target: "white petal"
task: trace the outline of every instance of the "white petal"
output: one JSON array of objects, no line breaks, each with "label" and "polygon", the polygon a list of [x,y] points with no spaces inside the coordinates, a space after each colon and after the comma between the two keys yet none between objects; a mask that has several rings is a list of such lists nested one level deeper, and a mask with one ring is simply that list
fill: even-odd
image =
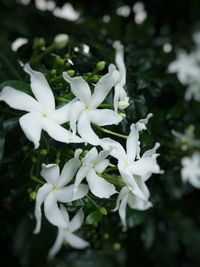
[{"label": "white petal", "polygon": [[98,82],[95,86],[94,92],[92,95],[92,99],[91,104],[92,108],[96,108],[97,107],[101,104],[108,94],[112,88],[114,86],[115,86],[119,79],[119,73],[114,65],[110,65],[109,67],[109,71],[106,75],[102,76]]},{"label": "white petal", "polygon": [[68,82],[70,83],[72,93],[76,96],[79,100],[87,105],[90,105],[91,99],[91,92],[88,83],[80,76],[75,77],[73,78],[68,75],[67,72],[64,72],[63,74],[63,78]]},{"label": "white petal", "polygon": [[82,224],[84,219],[84,215],[82,210],[83,209],[79,210],[70,222],[69,227],[70,232],[73,232],[79,229]]},{"label": "white petal", "polygon": [[120,82],[122,86],[124,86],[126,82],[126,68],[124,60],[124,47],[119,41],[115,41],[113,44],[113,46],[116,50],[115,62],[119,71],[120,75]]},{"label": "white petal", "polygon": [[129,192],[128,202],[128,206],[129,204],[130,208],[138,210],[146,210],[150,208],[151,206],[152,208],[152,203],[148,200],[144,201],[146,200],[143,200],[140,198],[130,193]]},{"label": "white petal", "polygon": [[54,110],[55,108],[55,101],[54,96],[50,87],[46,79],[42,73],[37,71],[35,71],[31,68],[29,64],[26,64],[24,68],[25,72],[26,72],[30,75],[31,83],[31,87],[32,91],[36,98],[39,102],[45,109],[46,112],[49,112]]},{"label": "white petal", "polygon": [[136,122],[135,126],[136,130],[140,131],[145,130],[148,128],[146,126],[149,120],[153,115],[152,113],[149,113],[146,117],[145,119],[141,119],[137,122]]},{"label": "white petal", "polygon": [[80,117],[78,121],[78,131],[80,135],[84,141],[95,146],[99,145],[100,141],[99,137],[96,134],[91,127],[90,122],[90,120],[88,114],[85,112],[83,112]]},{"label": "white petal", "polygon": [[93,168],[92,168],[88,174],[87,174],[86,178],[91,192],[96,196],[100,198],[108,198],[112,195],[116,193],[116,191],[114,185],[108,182],[103,178],[97,175]]},{"label": "white petal", "polygon": [[56,254],[58,253],[62,246],[64,239],[64,229],[60,228],[58,228],[58,234],[54,244],[53,245],[49,251],[48,255],[48,259],[50,260],[55,257]]},{"label": "white petal", "polygon": [[118,104],[120,97],[120,91],[122,90],[122,86],[119,84],[118,83],[115,87],[114,96],[114,109],[116,113],[118,109]]},{"label": "white petal", "polygon": [[43,120],[43,128],[49,135],[50,136],[57,141],[59,141],[65,143],[79,143],[83,142],[82,139],[77,136],[72,134],[72,133],[61,126],[55,122],[46,118],[44,119]]},{"label": "white petal", "polygon": [[64,228],[66,227],[66,223],[62,215],[57,203],[57,199],[55,199],[55,195],[54,192],[50,192],[44,202],[44,212],[47,219],[50,223],[56,226]]},{"label": "white petal", "polygon": [[127,229],[126,220],[126,209],[128,197],[128,194],[127,194],[122,198],[119,208],[119,213],[123,227],[123,230],[126,230]]},{"label": "white petal", "polygon": [[[76,124],[81,114],[85,107],[85,106],[82,102],[78,101],[71,106],[70,122],[70,126],[74,134],[76,133]],[[72,111],[73,109],[73,113]]]},{"label": "white petal", "polygon": [[86,194],[87,196],[88,190],[88,186],[84,184],[81,184],[77,186],[75,192],[74,189],[74,185],[70,185],[59,189],[55,192],[55,196],[58,201],[64,203],[66,203],[74,201],[83,198]]},{"label": "white petal", "polygon": [[97,110],[90,111],[89,114],[90,120],[91,122],[100,126],[111,125],[115,124],[113,125],[119,124],[119,123],[122,119],[117,113],[112,110],[108,109],[95,109]]},{"label": "white petal", "polygon": [[67,104],[63,106],[52,112],[48,117],[51,121],[52,120],[61,125],[62,124],[68,122],[69,120],[71,109],[71,104]]},{"label": "white petal", "polygon": [[64,165],[64,166],[61,173],[58,185],[58,187],[62,187],[69,183],[73,178],[79,167],[80,167],[81,163],[79,159],[74,158],[70,160]]},{"label": "white petal", "polygon": [[77,188],[85,177],[86,177],[87,173],[90,171],[91,167],[86,166],[82,166],[77,173],[76,176],[74,184],[74,192],[76,192]]},{"label": "white petal", "polygon": [[155,154],[157,150],[160,146],[160,144],[158,143],[156,143],[153,148],[145,152],[142,157],[144,158],[145,157],[151,157]]},{"label": "white petal", "polygon": [[131,127],[131,130],[126,143],[127,154],[128,160],[129,162],[133,162],[135,160],[139,145],[138,140],[139,142],[139,134],[137,130],[135,128],[133,124]]},{"label": "white petal", "polygon": [[40,113],[27,113],[27,114],[23,116],[19,119],[19,123],[25,135],[28,139],[34,143],[35,149],[36,149],[39,147],[40,143],[41,133],[43,124],[42,121],[43,121],[42,116]]},{"label": "white petal", "polygon": [[115,141],[110,138],[104,138],[100,140],[100,146],[105,150],[110,150],[110,152],[109,154],[113,157],[119,160],[126,160],[126,157],[127,159],[126,153],[122,145],[116,141]]},{"label": "white petal", "polygon": [[47,164],[42,164],[42,169],[40,175],[41,173],[41,175],[47,182],[48,183],[53,185],[56,186],[59,179],[60,171],[59,166],[56,164],[51,164],[45,165]]},{"label": "white petal", "polygon": [[35,210],[34,212],[36,220],[36,226],[34,232],[36,234],[40,232],[41,226],[41,217],[42,215],[41,210],[41,206],[45,199],[48,193],[51,191],[52,187],[52,186],[48,184],[45,184],[38,190],[36,198]]},{"label": "white petal", "polygon": [[121,162],[118,163],[118,168],[123,180],[126,184],[130,191],[139,197],[145,200],[146,200],[146,197],[137,184],[133,176]]},{"label": "white petal", "polygon": [[95,165],[95,170],[97,173],[101,173],[104,172],[104,171],[107,167],[109,164],[109,160],[107,159],[105,160],[104,160]]},{"label": "white petal", "polygon": [[63,217],[66,223],[66,226],[69,227],[69,215],[67,210],[65,206],[64,208],[64,205],[61,204],[60,206],[60,210]]},{"label": "white petal", "polygon": [[83,165],[88,165],[93,164],[96,160],[98,156],[98,152],[96,148],[97,147],[93,147],[86,155],[82,161]]},{"label": "white petal", "polygon": [[0,94],[0,101],[4,101],[12,108],[19,110],[31,112],[34,112],[38,111],[38,112],[42,111],[42,107],[41,106],[34,98],[27,94],[21,91],[20,91],[8,86],[7,86],[5,87],[4,87]]},{"label": "white petal", "polygon": [[73,196],[72,201],[79,200],[77,199],[82,199],[84,197],[88,194],[89,189],[88,185],[84,184],[80,184],[76,189],[76,190],[75,194],[73,191]]},{"label": "white petal", "polygon": [[68,231],[66,231],[65,234],[65,238],[68,244],[72,247],[78,249],[83,249],[87,247],[88,245],[89,247],[89,243],[84,240],[80,238],[74,234]]},{"label": "white petal", "polygon": [[160,173],[160,169],[158,164],[157,163],[155,158],[147,157],[143,158],[141,158],[133,163],[130,168],[133,175],[144,176],[148,175],[149,174],[156,173]]},{"label": "white petal", "polygon": [[117,196],[116,206],[113,210],[113,211],[117,211],[119,208],[120,203],[125,196],[126,195],[129,193],[129,190],[127,186],[124,186],[120,191],[118,197]]}]

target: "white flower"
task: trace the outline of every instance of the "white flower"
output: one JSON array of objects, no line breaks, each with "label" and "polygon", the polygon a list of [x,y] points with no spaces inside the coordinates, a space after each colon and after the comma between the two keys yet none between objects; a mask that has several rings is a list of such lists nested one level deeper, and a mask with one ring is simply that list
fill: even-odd
[{"label": "white flower", "polygon": [[73,194],[73,185],[66,186],[73,178],[75,174],[80,166],[80,160],[74,157],[65,164],[61,173],[57,164],[49,164],[47,165],[43,164],[42,167],[41,176],[47,181],[38,191],[36,198],[35,212],[36,222],[36,227],[34,233],[40,232],[41,224],[41,206],[44,202],[44,212],[46,217],[50,223],[56,226],[61,227],[65,227],[66,223],[63,218],[59,209],[57,202],[67,203],[84,197],[88,192],[88,185],[80,184],[75,194]]},{"label": "white flower", "polygon": [[70,125],[75,135],[77,127],[78,132],[85,142],[94,145],[99,145],[100,141],[99,137],[96,134],[91,127],[91,123],[101,126],[116,124],[120,122],[122,118],[112,110],[108,109],[96,109],[101,104],[108,94],[111,89],[116,83],[119,77],[119,72],[116,70],[114,65],[110,65],[108,74],[102,76],[96,85],[95,85],[93,94],[92,94],[88,84],[81,76],[76,77],[72,79],[66,72],[62,74],[66,81],[70,83],[72,93],[77,97],[78,101],[71,106],[72,110],[70,118]]},{"label": "white flower", "polygon": [[126,83],[126,69],[124,61],[124,48],[122,44],[118,41],[115,41],[113,45],[113,46],[116,50],[116,53],[115,62],[119,71],[120,75],[119,81],[118,82],[115,86],[114,103],[114,108],[116,112],[118,108],[121,109],[126,109],[129,105],[129,98],[124,88],[124,87]]},{"label": "white flower", "polygon": [[77,188],[85,177],[87,181],[91,192],[96,196],[100,198],[108,198],[112,195],[116,193],[116,191],[114,185],[108,182],[103,178],[98,175],[99,174],[103,172],[107,167],[109,163],[109,160],[105,158],[108,156],[110,151],[104,151],[102,150],[99,154],[96,148],[92,148],[86,155],[82,161],[82,165],[80,169],[78,170],[75,181],[74,186],[74,192],[76,192]]},{"label": "white flower", "polygon": [[128,229],[127,228],[126,221],[126,209],[127,205],[132,209],[141,210],[145,210],[151,207],[152,207],[152,203],[149,200],[149,195],[150,197],[149,191],[145,184],[143,182],[141,177],[137,176],[138,177],[135,177],[137,183],[140,188],[140,189],[146,197],[146,199],[145,200],[139,197],[134,194],[130,190],[127,186],[124,186],[121,190],[118,196],[115,209],[112,211],[114,211],[118,210],[121,220],[124,230]]},{"label": "white flower", "polygon": [[32,70],[30,66],[26,63],[24,70],[30,75],[31,81],[31,89],[36,99],[29,95],[23,92],[8,86],[4,87],[4,88],[0,94],[0,101],[4,101],[11,107],[18,110],[27,111],[28,113],[22,116],[19,120],[20,125],[25,135],[28,139],[34,143],[35,148],[38,148],[42,129],[46,131],[52,138],[58,141],[66,143],[72,143],[82,142],[82,139],[77,136],[73,135],[72,133],[61,126],[59,126],[69,120],[70,104],[65,105],[57,110],[55,108],[55,100],[51,89],[43,74],[39,72]]},{"label": "white flower", "polygon": [[76,214],[70,222],[69,220],[69,216],[67,210],[63,207],[65,206],[61,205],[60,209],[65,225],[64,227],[58,227],[58,234],[56,240],[54,244],[51,248],[48,255],[48,258],[51,259],[58,253],[61,248],[63,243],[66,242],[72,247],[78,249],[83,249],[90,245],[89,244],[89,243],[81,238],[74,234],[75,231],[79,229],[83,222],[84,216],[82,210],[76,213]]},{"label": "white flower", "polygon": [[170,64],[168,68],[168,71],[171,73],[177,73],[178,78],[181,83],[184,84],[189,84],[195,80],[198,79],[199,73],[199,67],[196,61],[196,57],[193,53],[189,54],[185,53],[187,52],[183,50],[180,50],[177,56],[177,59],[171,63]]},{"label": "white flower", "polygon": [[[199,81],[191,84],[186,90],[185,96],[185,100],[189,101],[193,98],[195,99],[193,100],[200,101],[200,78]],[[200,74],[200,68],[199,70],[199,76]]]},{"label": "white flower", "polygon": [[185,157],[181,160],[182,166],[181,175],[184,182],[188,181],[191,185],[199,189],[200,189],[200,153],[195,152],[191,157]]},{"label": "white flower", "polygon": [[122,178],[131,192],[135,195],[145,200],[146,200],[146,197],[139,186],[135,180],[136,176],[141,176],[144,183],[153,173],[162,173],[156,159],[159,154],[155,153],[159,145],[157,142],[153,149],[146,151],[140,158],[139,133],[140,130],[146,129],[146,124],[148,120],[152,115],[148,115],[146,119],[140,121],[135,124],[132,124],[130,128],[131,130],[126,143],[126,152],[121,144],[111,139],[107,138],[102,139],[101,146],[105,149],[111,149],[110,155],[114,157],[118,160],[118,168]]}]

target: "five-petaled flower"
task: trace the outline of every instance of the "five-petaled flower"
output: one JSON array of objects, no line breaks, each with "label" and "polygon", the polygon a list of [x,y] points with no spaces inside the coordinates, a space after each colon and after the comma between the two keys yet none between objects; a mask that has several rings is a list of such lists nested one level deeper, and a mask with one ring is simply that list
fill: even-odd
[{"label": "five-petaled flower", "polygon": [[21,91],[15,89],[9,86],[4,87],[0,95],[0,101],[4,101],[11,107],[18,110],[27,111],[28,113],[22,116],[19,120],[20,125],[25,135],[28,139],[34,143],[35,148],[38,148],[41,136],[42,129],[46,131],[52,138],[58,141],[66,143],[79,143],[83,140],[80,138],[61,126],[60,125],[68,121],[69,117],[70,108],[71,104],[67,104],[58,109],[55,109],[55,101],[54,96],[50,87],[47,81],[42,73],[35,71],[26,63],[24,70],[30,75],[31,81],[31,89],[35,97],[35,98]]},{"label": "five-petaled flower", "polygon": [[71,107],[73,111],[70,115],[70,125],[75,135],[76,129],[84,141],[95,146],[100,144],[100,139],[96,134],[91,127],[91,123],[101,126],[109,125],[118,124],[122,119],[117,113],[112,110],[108,109],[98,109],[98,107],[103,101],[111,90],[113,86],[115,86],[119,78],[119,73],[116,69],[114,65],[109,65],[109,71],[106,75],[102,76],[95,86],[92,94],[88,83],[80,76],[72,78],[65,72],[62,74],[65,80],[70,83],[72,93],[77,97],[77,102],[73,103]]},{"label": "five-petaled flower", "polygon": [[49,164],[47,165],[43,164],[42,167],[41,176],[47,181],[38,191],[36,198],[35,212],[36,222],[36,227],[34,232],[36,233],[40,232],[41,224],[41,206],[44,202],[44,212],[46,217],[50,223],[56,226],[61,227],[65,227],[66,223],[63,218],[59,208],[57,202],[67,203],[75,200],[83,198],[88,192],[88,185],[80,184],[76,191],[74,195],[73,189],[73,185],[66,186],[73,178],[75,174],[80,166],[80,160],[77,158],[73,158],[65,164],[61,173],[57,164]]},{"label": "five-petaled flower", "polygon": [[61,248],[63,243],[65,242],[71,246],[77,249],[81,249],[85,248],[90,245],[89,244],[89,243],[81,238],[74,234],[75,231],[79,229],[83,222],[84,216],[82,209],[78,211],[71,221],[69,221],[69,217],[68,213],[66,209],[62,204],[60,208],[60,209],[65,225],[62,227],[58,227],[58,234],[56,240],[54,244],[51,248],[48,255],[48,258],[51,259],[58,253]]},{"label": "five-petaled flower", "polygon": [[107,158],[110,152],[111,151],[106,151],[102,150],[99,154],[96,148],[92,148],[86,155],[82,160],[82,165],[78,171],[76,177],[74,185],[74,192],[76,193],[77,188],[85,177],[87,181],[89,186],[90,191],[96,196],[100,198],[108,198],[112,195],[116,193],[116,191],[114,185],[110,183],[103,178],[98,175],[102,173],[107,167],[109,163],[109,160],[105,158]]}]

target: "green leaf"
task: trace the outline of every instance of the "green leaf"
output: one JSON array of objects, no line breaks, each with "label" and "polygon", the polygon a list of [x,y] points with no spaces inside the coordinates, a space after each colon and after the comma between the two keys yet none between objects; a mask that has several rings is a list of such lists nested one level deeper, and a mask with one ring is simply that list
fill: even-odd
[{"label": "green leaf", "polygon": [[91,212],[86,218],[86,224],[91,224],[89,225],[94,224],[95,224],[101,221],[103,216],[103,214],[98,210]]}]

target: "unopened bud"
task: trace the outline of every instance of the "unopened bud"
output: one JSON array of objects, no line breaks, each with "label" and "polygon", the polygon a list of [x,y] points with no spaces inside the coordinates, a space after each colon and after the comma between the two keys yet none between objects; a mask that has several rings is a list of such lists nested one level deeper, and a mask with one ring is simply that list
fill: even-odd
[{"label": "unopened bud", "polygon": [[127,108],[129,105],[129,103],[123,100],[122,100],[118,102],[118,105],[119,109],[123,110]]},{"label": "unopened bud", "polygon": [[46,149],[41,149],[40,151],[40,155],[44,156],[48,154],[46,153],[48,153]]},{"label": "unopened bud", "polygon": [[127,118],[126,117],[126,114],[121,112],[120,114],[119,112],[119,116],[123,119]]},{"label": "unopened bud", "polygon": [[67,71],[68,75],[71,77],[73,77],[75,73],[75,71],[71,69]]},{"label": "unopened bud", "polygon": [[99,76],[97,75],[93,75],[91,79],[89,80],[93,83],[97,83],[99,79]]},{"label": "unopened bud", "polygon": [[107,215],[107,210],[103,207],[102,207],[98,210],[100,211],[102,215]]},{"label": "unopened bud", "polygon": [[65,48],[68,42],[69,38],[67,34],[59,34],[55,36],[54,41],[55,44],[57,49],[61,49]]},{"label": "unopened bud", "polygon": [[117,242],[113,244],[113,248],[115,251],[119,251],[121,248],[121,244]]},{"label": "unopened bud", "polygon": [[35,39],[33,45],[33,49],[39,49],[43,48],[46,44],[46,43],[45,39],[41,37],[42,38],[39,38]]},{"label": "unopened bud", "polygon": [[106,62],[105,61],[101,61],[96,64],[96,69],[97,71],[101,71],[105,68]]}]

